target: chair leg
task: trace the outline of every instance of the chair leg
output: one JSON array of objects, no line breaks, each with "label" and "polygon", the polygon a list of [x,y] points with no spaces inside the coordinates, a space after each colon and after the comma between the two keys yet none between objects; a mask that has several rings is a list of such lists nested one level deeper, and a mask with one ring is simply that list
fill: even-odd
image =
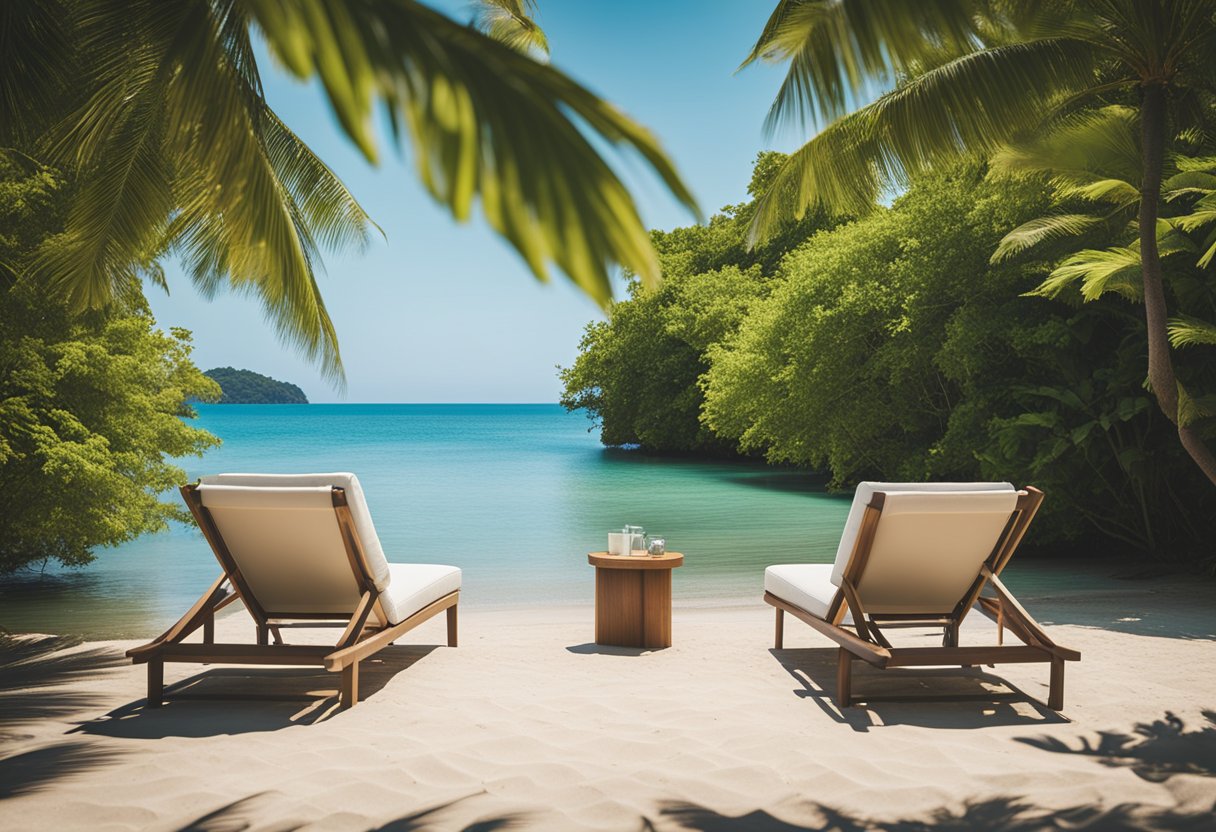
[{"label": "chair leg", "polygon": [[446,613],[447,627],[447,641],[449,647],[458,647],[458,619],[457,606],[453,605],[447,609]]},{"label": "chair leg", "polygon": [[163,705],[163,677],[164,663],[161,658],[148,660],[147,667],[147,707],[158,708]]},{"label": "chair leg", "polygon": [[351,708],[359,702],[359,663],[355,662],[342,669],[340,697],[340,706],[344,708]]},{"label": "chair leg", "polygon": [[1051,710],[1059,711],[1063,709],[1064,698],[1063,694],[1064,688],[1064,678],[1065,662],[1057,657],[1051,660],[1048,706]]},{"label": "chair leg", "polygon": [[269,627],[264,623],[257,623],[257,646],[267,646],[269,642]]},{"label": "chair leg", "polygon": [[204,620],[202,631],[203,644],[214,644],[214,613],[210,613]]},{"label": "chair leg", "polygon": [[837,701],[840,708],[848,707],[851,703],[851,689],[852,655],[843,648],[839,648],[838,653],[837,684]]},{"label": "chair leg", "polygon": [[784,635],[784,610],[775,607],[775,649],[783,649]]}]

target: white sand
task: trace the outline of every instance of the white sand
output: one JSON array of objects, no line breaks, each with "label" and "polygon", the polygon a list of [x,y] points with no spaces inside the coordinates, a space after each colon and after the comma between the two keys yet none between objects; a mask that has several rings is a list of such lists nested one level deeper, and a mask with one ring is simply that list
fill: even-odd
[{"label": "white sand", "polygon": [[[771,652],[772,612],[766,605],[676,610],[674,647],[654,652],[594,648],[590,609],[462,610],[461,648],[422,647],[444,638],[442,615],[363,666],[363,701],[349,712],[334,709],[335,676],[312,670],[168,666],[166,682],[192,678],[191,691],[232,696],[172,700],[160,710],[143,709],[144,671],[118,658],[130,642],[93,643],[7,665],[0,682],[0,828],[201,830],[374,829],[836,830],[1216,828],[1216,727],[1202,713],[1216,707],[1216,623],[1211,585],[1155,582],[1116,594],[1023,600],[1061,643],[1082,650],[1083,662],[1069,665],[1064,716],[1045,709],[1047,665],[1008,665],[992,671],[879,671],[857,664],[855,691],[874,700],[841,712],[831,701],[836,653],[827,640],[787,617],[787,650]],[[252,639],[252,626],[240,612],[219,622],[220,639]],[[975,613],[964,628],[964,643],[980,643],[992,635],[991,622]],[[1099,742],[1102,731],[1113,735],[1097,753],[1067,753]],[[1183,725],[1160,722],[1171,711]]]}]

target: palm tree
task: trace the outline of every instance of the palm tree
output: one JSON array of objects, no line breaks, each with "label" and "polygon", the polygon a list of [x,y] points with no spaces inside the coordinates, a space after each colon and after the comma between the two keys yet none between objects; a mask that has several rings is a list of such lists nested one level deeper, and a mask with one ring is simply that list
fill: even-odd
[{"label": "palm tree", "polygon": [[141,276],[158,279],[157,260],[169,252],[179,257],[196,286],[209,293],[226,284],[259,297],[281,336],[318,362],[329,377],[341,382],[338,342],[314,277],[321,249],[363,245],[375,227],[342,183],[266,105],[253,45],[259,35],[277,61],[298,78],[318,77],[343,131],[371,163],[379,158],[372,110],[381,105],[397,142],[411,144],[419,176],[431,195],[461,221],[468,219],[477,201],[488,223],[518,251],[537,278],[547,280],[551,263],[601,305],[611,300],[610,272],[619,264],[652,283],[660,274],[657,258],[630,194],[596,147],[620,147],[639,154],[679,200],[695,212],[694,200],[652,135],[607,103],[530,53],[544,47],[544,35],[530,19],[531,0],[484,0],[478,22],[489,34],[457,23],[414,0],[8,0],[0,5],[0,145],[65,168],[77,184],[65,230],[35,259],[34,274],[57,284],[78,309],[102,307]]},{"label": "palm tree", "polygon": [[1181,394],[1170,354],[1167,303],[1156,230],[1167,146],[1183,126],[1211,133],[1216,121],[1216,5],[1210,0],[1055,0],[1051,2],[1005,2],[994,0],[781,0],[744,65],[759,60],[789,61],[790,68],[769,115],[770,129],[790,117],[824,128],[791,157],[761,201],[753,230],[756,239],[763,238],[781,217],[800,214],[815,203],[864,211],[885,188],[901,186],[918,173],[963,156],[988,157],[1012,140],[1046,132],[1086,108],[1129,103],[1139,122],[1138,259],[1148,338],[1148,379],[1161,410],[1177,427],[1181,444],[1210,480],[1216,484],[1216,459],[1193,423],[1180,415]]}]

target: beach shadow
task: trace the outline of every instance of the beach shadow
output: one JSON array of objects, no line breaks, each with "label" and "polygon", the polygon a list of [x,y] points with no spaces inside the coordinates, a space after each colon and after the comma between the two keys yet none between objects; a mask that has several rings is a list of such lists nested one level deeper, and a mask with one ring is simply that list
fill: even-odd
[{"label": "beach shadow", "polygon": [[121,652],[113,648],[93,648],[69,651],[65,649],[79,644],[78,639],[55,636],[5,638],[0,645],[0,741],[10,741],[18,736],[15,730],[20,724],[62,717],[97,707],[102,700],[101,696],[81,689],[81,682],[108,669],[123,665],[126,661]]},{"label": "beach shadow", "polygon": [[[807,803],[797,809],[795,814],[815,818],[804,822],[789,822],[761,810],[738,815],[726,815],[706,807],[678,802],[663,804],[660,818],[674,822],[675,828],[700,832],[975,832],[1044,832],[1048,830],[1080,830],[1084,832],[1198,832],[1211,828],[1211,812],[1181,812],[1175,809],[1126,803],[1107,809],[1091,806],[1080,806],[1051,810],[1035,807],[1021,798],[1003,796],[981,801],[967,801],[960,811],[938,809],[923,817],[889,820],[856,815],[818,803]],[[655,824],[644,817],[643,829],[669,828],[667,823]]]},{"label": "beach shadow", "polygon": [[1177,774],[1189,774],[1216,778],[1216,711],[1207,710],[1202,713],[1208,725],[1188,733],[1184,721],[1168,711],[1163,718],[1150,723],[1140,723],[1134,726],[1131,733],[1101,732],[1096,742],[1079,737],[1079,746],[1075,748],[1054,737],[1016,738],[1020,742],[1047,751],[1091,756],[1108,767],[1127,767],[1144,780],[1161,784]]},{"label": "beach shadow", "polygon": [[[283,813],[270,802],[276,792],[260,792],[222,806],[176,828],[175,832],[246,832],[255,828],[260,832],[292,832],[320,821],[323,827],[325,818],[313,818],[307,821],[283,820],[267,825],[262,821],[265,816]],[[477,820],[461,827],[449,818],[453,811],[470,800],[485,795],[481,792],[418,811],[370,828],[363,827],[369,832],[413,832],[425,829],[450,829],[454,832],[496,832],[502,830],[528,828],[527,814],[513,813]],[[343,828],[350,826],[350,821],[344,820]]]},{"label": "beach shadow", "polygon": [[[314,724],[340,715],[337,685],[340,675],[315,668],[241,667],[212,667],[165,687],[166,701],[160,708],[149,708],[143,699],[128,703],[96,719],[81,723],[72,732],[131,739],[158,739],[168,737],[202,737],[274,731],[293,726]],[[432,645],[403,645],[387,647],[360,664],[360,708],[399,675],[437,649]]]},{"label": "beach shadow", "polygon": [[593,642],[569,646],[565,648],[568,652],[583,655],[600,655],[636,657],[661,650],[666,648],[632,647],[623,647],[607,645],[600,645]]},{"label": "beach shadow", "polygon": [[999,676],[981,668],[899,668],[880,670],[857,660],[853,666],[853,705],[841,710],[834,701],[838,648],[802,648],[798,649],[770,649],[770,653],[799,684],[793,693],[814,702],[828,717],[861,733],[875,727],[904,724],[947,729],[978,729],[996,726],[1057,724],[1071,722]]},{"label": "beach shadow", "polygon": [[0,800],[46,790],[56,785],[57,781],[106,765],[118,756],[118,752],[107,749],[100,749],[83,742],[70,742],[36,749],[0,759]]}]

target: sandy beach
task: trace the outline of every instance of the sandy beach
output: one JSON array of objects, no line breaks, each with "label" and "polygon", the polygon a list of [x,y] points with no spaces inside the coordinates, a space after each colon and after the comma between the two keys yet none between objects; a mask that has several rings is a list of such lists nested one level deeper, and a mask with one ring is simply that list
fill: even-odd
[{"label": "sandy beach", "polygon": [[[1126,591],[1022,599],[1059,642],[1082,651],[1083,661],[1069,666],[1064,713],[1045,709],[1047,670],[1043,665],[1007,665],[991,670],[855,671],[855,692],[866,701],[842,712],[831,700],[836,653],[827,640],[794,621],[787,625],[786,650],[771,650],[772,610],[763,604],[675,609],[673,648],[653,652],[593,645],[591,609],[463,610],[460,648],[444,648],[441,616],[363,666],[363,702],[348,712],[335,709],[336,676],[309,670],[170,665],[165,682],[187,681],[163,709],[144,709],[144,668],[127,665],[121,651],[136,642],[92,642],[48,652],[57,643],[26,637],[0,674],[0,824],[5,830],[66,829],[119,830],[490,830],[494,829],[727,830],[1212,829],[1216,796],[1216,617],[1209,582],[1158,579],[1128,584]],[[252,638],[251,624],[240,610],[218,622],[220,639]],[[963,643],[980,643],[993,635],[990,621],[974,614],[964,627]]]}]

